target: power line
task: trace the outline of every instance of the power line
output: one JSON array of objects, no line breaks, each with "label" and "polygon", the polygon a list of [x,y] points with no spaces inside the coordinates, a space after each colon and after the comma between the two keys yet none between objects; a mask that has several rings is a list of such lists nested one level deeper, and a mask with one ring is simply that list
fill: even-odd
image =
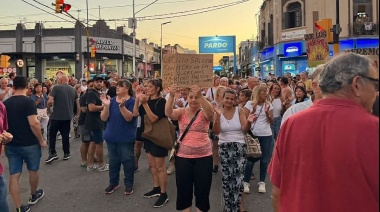
[{"label": "power line", "polygon": [[[187,2],[198,1],[200,0],[184,0],[180,1],[172,1],[164,2],[160,2],[154,3],[158,5],[159,4],[167,4],[182,3]],[[134,5],[129,4],[127,5],[120,5],[114,6],[102,7],[102,9],[109,9],[123,7],[131,7]],[[134,6],[145,6],[149,4],[147,4],[137,4]],[[89,10],[94,10],[99,8],[89,8]]]},{"label": "power line", "polygon": [[68,22],[75,23],[71,21],[63,18],[47,11],[34,5],[30,3],[25,1],[26,0],[22,0],[23,2],[29,4],[31,6],[36,8],[49,14],[59,18]]},{"label": "power line", "polygon": [[[31,0],[45,7],[54,11],[56,10],[52,8],[51,7],[44,4],[36,0]],[[70,16],[65,13],[61,13],[64,15],[71,18],[71,16]]]}]

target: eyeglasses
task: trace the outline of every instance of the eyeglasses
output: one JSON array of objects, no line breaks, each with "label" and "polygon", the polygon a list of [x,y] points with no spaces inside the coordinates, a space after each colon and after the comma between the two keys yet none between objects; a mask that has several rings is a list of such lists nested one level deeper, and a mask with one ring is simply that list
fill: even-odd
[{"label": "eyeglasses", "polygon": [[358,75],[361,77],[367,79],[373,83],[371,84],[373,84],[376,91],[379,91],[379,79],[376,79],[368,76],[362,75]]}]

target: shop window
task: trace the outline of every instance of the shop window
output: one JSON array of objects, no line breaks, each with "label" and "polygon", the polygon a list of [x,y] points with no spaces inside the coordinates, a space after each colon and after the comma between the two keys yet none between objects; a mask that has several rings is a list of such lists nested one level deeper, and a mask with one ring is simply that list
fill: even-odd
[{"label": "shop window", "polygon": [[353,3],[353,15],[354,13],[353,20],[353,31],[355,35],[372,35],[375,31],[375,23],[373,23],[373,17],[372,8],[373,10],[372,0],[354,0]]},{"label": "shop window", "polygon": [[55,79],[56,77],[57,72],[61,72],[66,75],[69,76],[73,74],[75,74],[75,60],[70,59],[60,58],[61,59],[46,60],[46,72],[45,77],[48,79]]},{"label": "shop window", "polygon": [[282,29],[286,29],[300,27],[302,26],[302,7],[301,3],[297,1],[298,2],[294,2],[287,5],[284,12],[283,13],[283,20]]}]

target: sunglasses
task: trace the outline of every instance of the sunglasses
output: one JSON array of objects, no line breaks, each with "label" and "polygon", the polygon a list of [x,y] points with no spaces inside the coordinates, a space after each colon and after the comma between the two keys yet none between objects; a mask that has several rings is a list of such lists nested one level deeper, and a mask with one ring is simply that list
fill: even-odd
[{"label": "sunglasses", "polygon": [[376,91],[379,91],[379,79],[376,79],[368,76],[362,75],[358,75],[361,77],[369,80],[373,84]]}]

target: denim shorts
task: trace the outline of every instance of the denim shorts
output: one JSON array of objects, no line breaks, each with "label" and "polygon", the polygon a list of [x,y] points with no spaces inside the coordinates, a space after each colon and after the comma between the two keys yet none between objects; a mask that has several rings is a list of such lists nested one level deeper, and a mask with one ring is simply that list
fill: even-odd
[{"label": "denim shorts", "polygon": [[21,173],[22,173],[23,163],[25,162],[29,171],[38,171],[40,166],[40,162],[42,153],[40,145],[33,145],[31,146],[5,146],[5,155],[7,156],[9,164],[9,169],[10,175]]},{"label": "denim shorts", "polygon": [[99,144],[103,143],[103,130],[98,129],[100,130],[89,130],[90,132],[90,138],[91,142],[94,142],[95,144]]},{"label": "denim shorts", "polygon": [[90,131],[86,129],[85,130],[85,125],[80,125],[78,126],[81,137],[82,142],[87,143],[89,143],[91,140],[90,135]]}]

